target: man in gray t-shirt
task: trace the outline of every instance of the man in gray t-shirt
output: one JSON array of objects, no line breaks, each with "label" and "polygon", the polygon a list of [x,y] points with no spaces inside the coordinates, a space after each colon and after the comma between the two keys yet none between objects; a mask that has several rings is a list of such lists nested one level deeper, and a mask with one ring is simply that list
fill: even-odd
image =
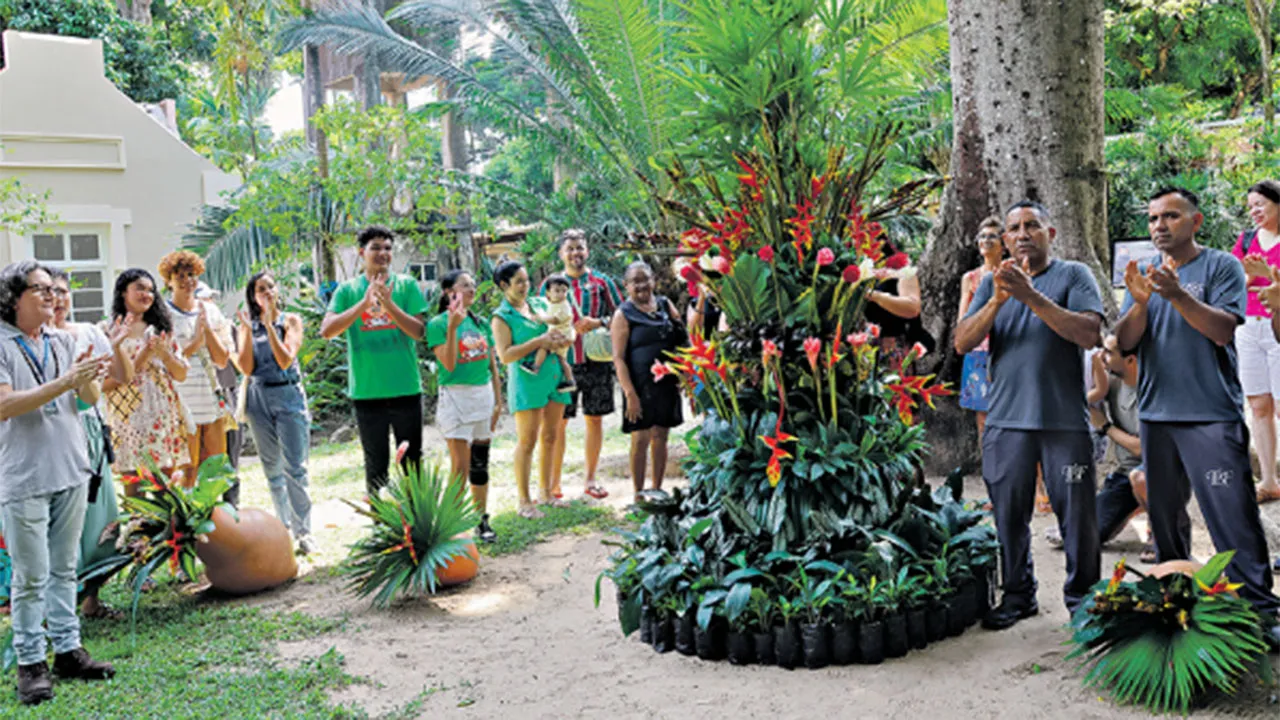
[{"label": "man in gray t-shirt", "polygon": [[53,281],[46,268],[27,260],[0,270],[0,469],[0,519],[12,564],[11,609],[14,648],[18,665],[18,695],[22,704],[38,704],[54,696],[46,662],[49,640],[55,651],[54,670],[62,677],[105,679],[115,672],[110,664],[93,661],[82,648],[76,606],[78,550],[86,512],[89,465],[86,440],[76,405],[76,398],[91,406],[99,397],[98,382],[111,358],[74,357],[75,339],[63,332],[47,329],[53,318]]},{"label": "man in gray t-shirt", "polygon": [[1006,215],[1005,240],[1013,257],[995,273],[983,279],[955,335],[956,351],[965,354],[990,335],[990,378],[989,411],[983,438],[983,471],[1002,548],[1003,600],[983,620],[984,628],[1003,629],[1038,612],[1029,525],[1034,506],[1037,463],[1042,466],[1045,484],[1062,532],[1068,576],[1063,590],[1066,607],[1073,612],[1100,576],[1100,554],[1094,502],[1095,473],[1083,374],[1083,349],[1099,344],[1103,307],[1095,279],[1085,265],[1050,257],[1049,246],[1056,233],[1043,206],[1025,201],[1014,205]]},{"label": "man in gray t-shirt", "polygon": [[[1121,349],[1137,349],[1140,364],[1139,405],[1142,453],[1148,481],[1148,509],[1159,561],[1188,559],[1191,552],[1191,532],[1182,509],[1194,491],[1217,550],[1236,550],[1227,572],[1233,581],[1245,584],[1240,593],[1263,615],[1276,615],[1280,601],[1272,592],[1272,580],[1253,486],[1233,335],[1245,314],[1245,274],[1239,262],[1227,253],[1200,246],[1194,238],[1203,221],[1195,194],[1181,189],[1165,189],[1153,196],[1148,207],[1148,226],[1154,244],[1162,253],[1163,261],[1142,267],[1131,261],[1125,271],[1126,295],[1116,333]],[[1280,647],[1280,628],[1272,628],[1271,641]]]}]

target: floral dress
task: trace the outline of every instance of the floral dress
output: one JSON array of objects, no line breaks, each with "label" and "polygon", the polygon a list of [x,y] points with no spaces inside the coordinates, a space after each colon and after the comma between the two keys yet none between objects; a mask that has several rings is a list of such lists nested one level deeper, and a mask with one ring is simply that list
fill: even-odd
[{"label": "floral dress", "polygon": [[[172,377],[158,357],[152,356],[145,367],[136,367],[133,382],[106,393],[107,420],[114,434],[116,460],[113,468],[118,475],[136,475],[139,468],[146,467],[144,458],[151,457],[159,468],[175,468],[189,463],[187,437],[193,429],[188,411],[179,398]],[[121,350],[136,358],[151,333],[150,329],[144,338],[128,338],[121,344]],[[176,358],[182,356],[175,341],[171,347]]]}]

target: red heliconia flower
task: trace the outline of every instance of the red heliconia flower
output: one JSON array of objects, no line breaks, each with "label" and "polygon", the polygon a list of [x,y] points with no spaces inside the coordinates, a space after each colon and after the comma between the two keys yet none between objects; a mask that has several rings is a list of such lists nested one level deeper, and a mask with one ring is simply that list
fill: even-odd
[{"label": "red heliconia flower", "polygon": [[815,337],[807,337],[803,344],[804,351],[813,370],[817,370],[818,364],[818,360],[821,350],[821,341]]},{"label": "red heliconia flower", "polygon": [[842,271],[842,277],[844,281],[851,284],[856,283],[860,280],[861,275],[860,268],[855,264],[850,264]]},{"label": "red heliconia flower", "polygon": [[757,253],[760,260],[771,263],[774,259],[775,254],[774,249],[770,246],[762,246]]},{"label": "red heliconia flower", "polygon": [[699,256],[705,253],[711,246],[710,240],[707,232],[699,228],[695,228],[685,231],[681,236],[681,242],[684,247]]},{"label": "red heliconia flower", "polygon": [[770,361],[772,359],[780,357],[781,353],[777,345],[774,341],[766,339],[762,343],[762,361],[766,366]]},{"label": "red heliconia flower", "polygon": [[907,267],[910,263],[910,258],[905,252],[898,252],[885,259],[885,266],[895,270]]},{"label": "red heliconia flower", "polygon": [[873,240],[879,237],[884,232],[882,226],[877,222],[871,222],[866,226],[869,233]]},{"label": "red heliconia flower", "polygon": [[718,255],[712,261],[712,268],[714,270],[722,275],[731,275],[732,267],[728,259],[722,255]]},{"label": "red heliconia flower", "polygon": [[921,397],[931,409],[936,409],[933,399],[936,397],[941,397],[950,396],[954,394],[945,384],[935,384],[921,389],[920,394]]},{"label": "red heliconia flower", "polygon": [[781,460],[794,457],[780,447],[781,443],[797,440],[796,437],[781,431],[780,426],[776,428],[774,436],[758,436],[772,452],[766,468],[766,473],[771,485],[776,488],[781,476]]},{"label": "red heliconia flower", "polygon": [[812,246],[813,240],[811,226],[814,219],[811,213],[813,205],[807,197],[792,206],[797,215],[786,220],[786,224],[791,226],[790,233],[793,238],[792,244],[796,249],[799,263],[803,264],[804,251]]},{"label": "red heliconia flower", "polygon": [[1126,573],[1126,566],[1124,558],[1116,563],[1112,576],[1108,584],[1106,592],[1109,594],[1114,592],[1122,581]]},{"label": "red heliconia flower", "polygon": [[735,160],[745,173],[737,177],[742,185],[750,189],[750,196],[754,201],[759,202],[763,200],[763,196],[761,184],[761,179],[755,169],[746,163],[742,158],[735,155]]},{"label": "red heliconia flower", "polygon": [[824,247],[819,250],[816,257],[817,263],[820,267],[824,267],[833,263],[835,259],[834,252],[829,248]]},{"label": "red heliconia flower", "polygon": [[674,374],[673,370],[660,360],[655,360],[651,368],[652,375],[655,382],[660,382],[665,378]]},{"label": "red heliconia flower", "polygon": [[814,177],[811,181],[811,197],[816,200],[823,190],[827,181],[826,175],[824,175]]},{"label": "red heliconia flower", "polygon": [[881,329],[879,325],[875,323],[868,323],[866,327],[866,332],[869,334],[871,338],[876,339],[880,338],[881,334]]}]

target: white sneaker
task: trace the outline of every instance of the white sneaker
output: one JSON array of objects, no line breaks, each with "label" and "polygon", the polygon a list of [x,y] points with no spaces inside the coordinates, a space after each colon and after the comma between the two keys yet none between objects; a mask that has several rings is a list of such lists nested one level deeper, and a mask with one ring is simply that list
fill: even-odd
[{"label": "white sneaker", "polygon": [[316,542],[310,535],[305,535],[297,539],[297,554],[304,556],[314,554],[318,549]]}]

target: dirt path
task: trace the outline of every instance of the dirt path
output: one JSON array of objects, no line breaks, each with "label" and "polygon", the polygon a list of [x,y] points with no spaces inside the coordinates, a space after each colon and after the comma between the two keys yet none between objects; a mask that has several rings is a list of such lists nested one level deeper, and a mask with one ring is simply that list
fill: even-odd
[{"label": "dirt path", "polygon": [[[530,718],[836,717],[845,718],[1149,718],[1144,711],[1118,708],[1081,687],[1074,669],[1063,661],[1066,613],[1061,605],[1062,555],[1050,549],[1041,537],[1051,521],[1038,516],[1035,529],[1042,615],[999,634],[978,629],[882,665],[792,671],[704,662],[673,653],[661,656],[618,631],[610,585],[601,608],[592,608],[593,583],[608,554],[599,536],[558,538],[518,556],[488,560],[473,585],[432,598],[405,602],[380,612],[344,593],[337,579],[302,582],[255,601],[269,607],[321,615],[349,615],[351,623],[344,634],[278,646],[286,663],[317,656],[334,646],[345,658],[347,671],[371,680],[334,695],[335,703],[356,702],[376,716],[419,698],[419,717]],[[1200,717],[1279,718],[1280,705],[1269,704],[1263,691],[1253,688],[1242,701],[1196,713]],[[1132,558],[1140,548],[1131,532],[1121,549]],[[609,483],[616,499],[625,495],[622,482]],[[1108,568],[1120,555],[1110,551],[1104,559]]]}]

